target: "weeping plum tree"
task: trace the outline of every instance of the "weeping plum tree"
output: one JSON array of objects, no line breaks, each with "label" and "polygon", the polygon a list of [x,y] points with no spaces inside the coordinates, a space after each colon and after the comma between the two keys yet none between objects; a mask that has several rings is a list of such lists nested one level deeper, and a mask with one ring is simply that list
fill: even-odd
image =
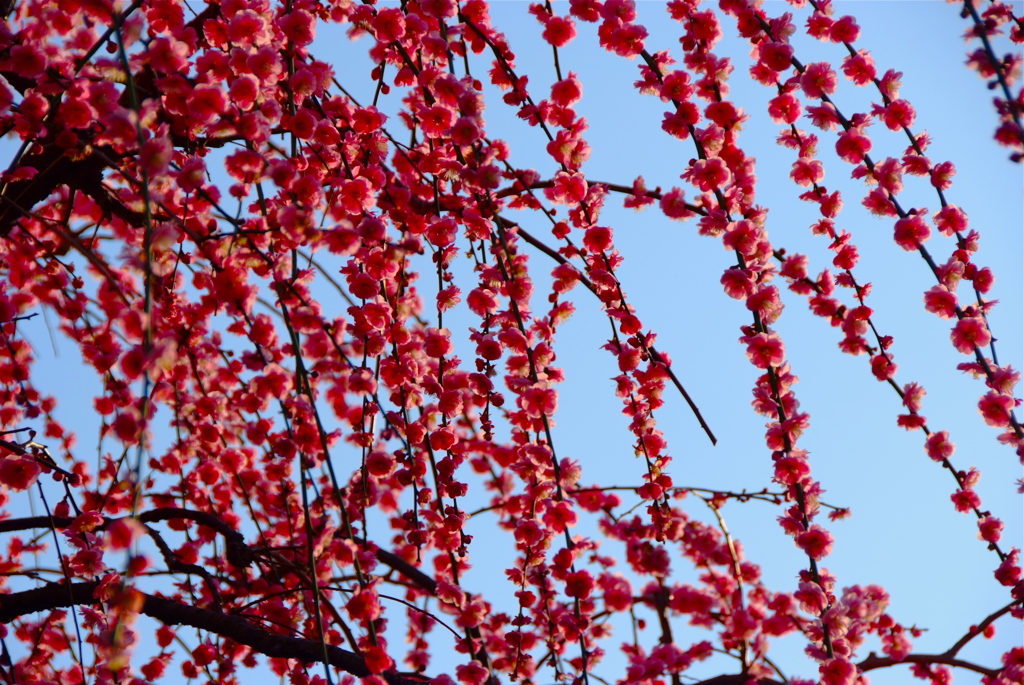
[{"label": "weeping plum tree", "polygon": [[[654,46],[632,0],[518,4],[547,54],[546,72],[526,74],[485,0],[350,1],[17,0],[0,35],[0,121],[10,158],[0,192],[0,476],[3,517],[0,677],[7,683],[239,682],[253,676],[305,683],[809,683],[852,685],[888,669],[945,684],[953,672],[992,685],[1024,682],[1024,650],[1011,641],[1000,659],[973,661],[963,651],[1024,616],[1020,551],[1003,539],[1004,522],[981,501],[971,460],[1017,461],[1024,449],[1013,390],[1021,375],[996,354],[991,270],[975,262],[980,243],[949,161],[934,158],[896,71],[875,66],[856,20],[821,0],[650,3],[651,21],[671,26],[679,43]],[[876,388],[895,422],[917,440],[915,468],[943,474],[945,486],[927,495],[971,520],[988,569],[961,593],[995,584],[1002,599],[949,633],[944,651],[920,652],[915,618],[897,615],[884,588],[826,568],[847,503],[829,503],[801,438],[811,421],[794,388],[801,360],[789,360],[781,331],[783,302],[806,310]],[[699,408],[716,387],[683,387],[698,360],[672,357],[673,343],[643,323],[643,303],[630,301],[613,209],[624,206],[673,219],[727,256],[713,282],[692,282],[683,266],[663,285],[681,294],[714,292],[739,344],[721,354],[748,369],[754,396],[737,398],[767,425],[752,461],[757,489],[688,486],[682,445],[726,436]],[[953,426],[936,425],[923,414],[924,386],[897,373],[898,344],[875,313],[854,230],[841,212],[844,202],[865,207],[920,268],[903,296],[938,318],[976,388],[964,424],[988,424],[992,449],[960,459]],[[631,65],[636,81],[620,88],[662,109],[657,134],[677,150],[674,184],[591,176],[584,87],[567,55],[579,42]],[[628,434],[626,454],[578,454],[555,425],[560,389],[575,380],[559,366],[559,333],[575,310],[607,320],[602,365],[590,365],[623,415],[593,416]],[[998,53],[995,39],[1023,42],[1024,24],[1009,3],[965,1],[961,9],[980,100],[995,98],[985,125],[1010,158],[993,161],[994,174],[1017,174],[1023,151],[1018,55]],[[773,238],[772,201],[756,191],[758,164],[744,149],[744,123],[770,121],[789,163],[787,187],[815,215],[804,237],[823,246],[816,257]],[[794,564],[782,584],[770,582],[726,525],[728,513],[753,509]],[[328,61],[316,36],[334,29],[369,47],[368,62]],[[88,368],[96,384],[44,388],[40,377],[57,363]],[[738,78],[763,88],[767,107],[747,112],[728,93]],[[77,444],[60,411],[93,415],[95,445]],[[864,183],[859,197],[825,186],[825,161]],[[484,116],[511,111],[521,130],[506,141],[490,133]],[[595,483],[602,460],[615,460],[631,482]],[[750,56],[715,53],[724,33],[742,38]],[[904,182],[930,193],[931,211],[903,200]],[[685,431],[660,421],[669,402],[689,413]],[[76,353],[41,363],[47,334]],[[473,566],[500,557],[504,575],[473,576]],[[833,49],[830,61],[800,54],[808,43]],[[878,130],[904,137],[899,146],[872,144]],[[840,105],[841,88],[862,98],[854,110]],[[796,641],[798,658],[780,659],[778,645]],[[532,149],[534,169],[518,162],[519,149]],[[958,11],[946,5],[921,5],[921,12]]]}]

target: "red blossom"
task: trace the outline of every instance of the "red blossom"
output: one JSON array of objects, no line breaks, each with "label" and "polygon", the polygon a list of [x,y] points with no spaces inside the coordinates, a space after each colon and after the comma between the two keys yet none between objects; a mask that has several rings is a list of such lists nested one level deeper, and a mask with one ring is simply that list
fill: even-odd
[{"label": "red blossom", "polygon": [[551,17],[546,23],[542,35],[545,41],[557,48],[562,48],[576,37],[576,32],[575,23],[571,18],[565,17]]},{"label": "red blossom", "polygon": [[978,538],[987,542],[994,544],[999,542],[1002,536],[1001,533],[1004,527],[1004,523],[1000,520],[990,515],[982,517],[978,521]]},{"label": "red blossom", "polygon": [[978,408],[986,424],[995,427],[1005,427],[1010,425],[1010,414],[1016,406],[1016,402],[1012,396],[1005,395],[990,391],[981,398],[978,404]]},{"label": "red blossom", "polygon": [[836,153],[842,159],[852,164],[858,164],[862,162],[865,156],[872,148],[871,140],[866,136],[858,128],[851,128],[841,134],[836,144]]},{"label": "red blossom", "polygon": [[551,85],[551,99],[557,104],[562,107],[570,107],[581,99],[583,91],[582,85],[578,79],[576,74],[570,71],[566,78]]},{"label": "red blossom", "polygon": [[209,125],[215,122],[227,110],[228,100],[224,92],[218,85],[198,85],[187,98],[188,113],[197,123]]},{"label": "red blossom", "polygon": [[934,460],[940,462],[949,458],[955,452],[955,445],[949,441],[949,436],[947,431],[939,431],[929,436],[925,444],[925,449],[929,457]]},{"label": "red blossom", "polygon": [[973,354],[976,348],[986,347],[991,341],[991,335],[984,319],[976,316],[968,316],[959,320],[952,330],[950,336],[954,347],[963,354]]},{"label": "red blossom", "polygon": [[870,360],[872,372],[876,379],[884,382],[894,377],[898,367],[888,355],[875,355]]},{"label": "red blossom", "polygon": [[0,484],[16,491],[23,491],[33,486],[41,472],[41,468],[33,458],[7,456],[0,458]]},{"label": "red blossom", "polygon": [[759,333],[753,336],[745,336],[739,340],[748,346],[746,352],[748,359],[758,368],[765,369],[780,366],[785,358],[785,349],[783,343],[775,333]]},{"label": "red blossom", "polygon": [[924,298],[926,310],[935,314],[941,318],[946,319],[950,319],[955,318],[958,301],[956,295],[943,285],[936,285],[926,292]]},{"label": "red blossom", "polygon": [[796,535],[796,543],[811,559],[819,560],[830,554],[833,541],[832,535],[827,531],[816,524],[814,524],[807,530]]},{"label": "red blossom", "polygon": [[981,497],[972,489],[958,489],[951,497],[953,504],[958,512],[966,513],[979,508],[981,505]]},{"label": "red blossom", "polygon": [[922,216],[916,214],[901,219],[896,222],[894,233],[894,240],[901,248],[907,251],[914,251],[920,248],[922,244],[930,238],[931,233],[930,229]]},{"label": "red blossom", "polygon": [[838,79],[830,64],[826,62],[816,62],[807,65],[801,76],[800,84],[808,98],[820,99],[824,95],[830,95],[834,93],[838,84]]}]

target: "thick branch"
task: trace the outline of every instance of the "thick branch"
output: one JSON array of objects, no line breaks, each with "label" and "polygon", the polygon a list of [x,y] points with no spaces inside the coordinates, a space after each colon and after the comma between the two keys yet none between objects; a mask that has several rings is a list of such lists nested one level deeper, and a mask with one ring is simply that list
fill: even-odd
[{"label": "thick branch", "polygon": [[909,664],[913,663],[925,665],[938,664],[961,668],[972,671],[991,677],[995,677],[1001,669],[991,669],[960,659],[943,654],[911,654],[899,660],[888,657],[879,657],[872,651],[869,656],[857,665],[858,669],[862,672],[903,664]]},{"label": "thick branch", "polygon": [[[250,647],[255,651],[270,657],[297,659],[306,662],[324,662],[324,646],[318,641],[272,633],[240,616],[221,613],[180,603],[173,600],[143,593],[141,613],[157,620],[166,625],[185,625],[201,629]],[[36,612],[82,605],[92,605],[97,603],[93,596],[99,582],[76,582],[69,586],[55,583],[36,589],[2,596],[0,604],[0,623],[8,623],[21,616]],[[332,645],[326,645],[328,663],[359,678],[371,675],[363,659],[356,654]],[[381,676],[391,685],[422,685],[422,680],[415,680],[392,673],[386,673]]]}]

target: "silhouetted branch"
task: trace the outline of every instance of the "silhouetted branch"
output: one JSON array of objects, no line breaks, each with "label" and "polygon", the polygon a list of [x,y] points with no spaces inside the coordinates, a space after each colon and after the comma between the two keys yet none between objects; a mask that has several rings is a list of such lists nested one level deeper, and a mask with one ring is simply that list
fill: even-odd
[{"label": "silhouetted branch", "polygon": [[858,669],[863,672],[901,664],[918,664],[927,665],[936,664],[952,666],[976,672],[991,677],[995,677],[1001,669],[991,669],[943,654],[911,654],[899,660],[889,657],[879,657],[872,651],[869,656],[857,665]]},{"label": "silhouetted branch", "polygon": [[[325,647],[320,641],[274,634],[240,616],[222,613],[181,603],[164,597],[142,593],[143,601],[140,613],[155,619],[166,625],[186,625],[219,635],[251,648],[255,651],[270,657],[300,660],[306,662],[324,662]],[[35,589],[2,596],[0,604],[0,623],[6,624],[26,614],[81,605],[93,605],[98,603],[93,595],[100,582],[90,581],[66,585],[54,583]],[[357,677],[365,677],[372,674],[360,656],[336,646],[326,645],[326,653],[329,664]],[[423,680],[415,680],[392,673],[380,674],[391,685],[422,685]]]}]

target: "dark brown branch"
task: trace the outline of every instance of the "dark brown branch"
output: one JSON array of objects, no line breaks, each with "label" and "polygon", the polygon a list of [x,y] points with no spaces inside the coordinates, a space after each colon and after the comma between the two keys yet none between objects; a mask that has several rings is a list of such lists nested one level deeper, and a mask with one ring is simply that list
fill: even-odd
[{"label": "dark brown branch", "polygon": [[436,582],[426,574],[411,564],[392,552],[377,547],[375,555],[378,561],[390,567],[432,595],[436,594]]},{"label": "dark brown branch", "polygon": [[879,657],[872,651],[865,660],[857,664],[857,668],[862,672],[903,664],[920,664],[924,665],[939,664],[961,668],[979,673],[991,677],[995,677],[1001,669],[991,669],[960,659],[943,654],[911,654],[899,660],[888,657]]},{"label": "dark brown branch", "polygon": [[989,615],[975,626],[968,632],[949,649],[944,654],[950,657],[955,657],[960,650],[973,639],[982,633],[990,624],[1022,603],[1020,600],[1016,600]]},{"label": "dark brown branch", "polygon": [[[324,661],[325,646],[319,641],[274,634],[242,617],[183,604],[167,598],[143,593],[143,602],[140,612],[169,626],[186,625],[210,632],[251,648],[255,651],[270,657],[302,660],[309,663]],[[0,604],[0,623],[6,624],[26,614],[81,605],[95,605],[94,593],[100,583],[92,581],[67,585],[52,583],[40,588],[2,596]],[[332,666],[358,677],[365,677],[371,674],[362,657],[336,646],[326,645],[327,662]],[[423,681],[406,678],[394,673],[380,674],[391,685],[422,685]]]}]

